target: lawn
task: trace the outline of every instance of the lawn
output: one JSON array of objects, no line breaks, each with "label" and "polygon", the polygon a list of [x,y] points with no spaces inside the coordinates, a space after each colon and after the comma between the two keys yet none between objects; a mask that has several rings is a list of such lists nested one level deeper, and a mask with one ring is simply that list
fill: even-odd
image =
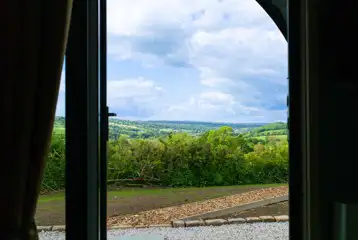
[{"label": "lawn", "polygon": [[257,136],[252,138],[260,139],[264,140],[272,138],[272,139],[287,140],[288,136],[286,135],[273,135],[269,136]]},{"label": "lawn", "polygon": [[[121,214],[131,214],[142,211],[159,208],[173,206],[191,202],[204,200],[231,195],[268,187],[281,186],[285,184],[267,184],[265,185],[249,185],[235,186],[217,187],[195,188],[177,188],[151,189],[135,188],[113,191],[108,192],[108,216],[113,216]],[[44,195],[40,196],[37,207],[36,220],[38,225],[60,225],[65,223],[65,204],[64,191],[52,194]]]},{"label": "lawn", "polygon": [[53,130],[53,134],[65,134],[65,128],[59,127],[55,127]]}]

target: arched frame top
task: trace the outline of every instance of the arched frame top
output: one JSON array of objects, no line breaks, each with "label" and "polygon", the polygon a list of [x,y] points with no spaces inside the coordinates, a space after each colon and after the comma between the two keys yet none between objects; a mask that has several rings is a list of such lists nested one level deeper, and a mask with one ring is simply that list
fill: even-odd
[{"label": "arched frame top", "polygon": [[261,6],[274,22],[277,26],[287,41],[287,1],[289,0],[256,0],[259,5]]}]

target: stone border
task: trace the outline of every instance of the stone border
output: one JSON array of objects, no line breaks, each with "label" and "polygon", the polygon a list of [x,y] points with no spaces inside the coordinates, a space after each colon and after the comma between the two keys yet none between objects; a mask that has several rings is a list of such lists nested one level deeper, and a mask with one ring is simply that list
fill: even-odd
[{"label": "stone border", "polygon": [[219,218],[222,216],[231,214],[243,211],[260,207],[267,205],[281,202],[290,200],[288,195],[284,195],[284,196],[275,197],[257,201],[244,204],[238,205],[231,207],[204,213],[179,219],[177,220],[182,220],[186,221],[191,220],[206,219],[210,218],[211,219]]},{"label": "stone border", "polygon": [[[180,228],[187,227],[210,226],[216,226],[238,224],[246,224],[262,222],[289,222],[289,215],[281,215],[279,216],[267,216],[253,217],[239,218],[223,219],[217,218],[219,219],[197,220],[175,220],[170,223],[172,224],[162,224],[143,226],[120,225],[107,228],[109,230],[129,229],[152,228]],[[56,225],[54,226],[38,226],[37,228],[39,232],[46,231],[65,231],[65,225]]]},{"label": "stone border", "polygon": [[178,220],[172,221],[172,227],[177,228],[184,227],[188,227],[209,226],[218,226],[230,224],[243,224],[248,223],[269,222],[288,222],[289,220],[289,216],[287,215],[282,215],[278,216],[269,216],[251,217],[241,218],[221,219],[219,218],[215,219],[201,220],[203,219],[197,220]]}]

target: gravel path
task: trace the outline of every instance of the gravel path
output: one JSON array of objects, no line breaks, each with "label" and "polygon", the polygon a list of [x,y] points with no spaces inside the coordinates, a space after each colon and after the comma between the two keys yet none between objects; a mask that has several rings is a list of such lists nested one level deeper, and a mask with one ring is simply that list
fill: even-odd
[{"label": "gravel path", "polygon": [[[184,228],[163,228],[141,229],[113,230],[108,232],[108,240],[142,239],[151,240],[163,239],[172,240],[238,240],[236,239],[245,240],[288,240],[289,234],[288,229],[289,223],[259,223],[249,224],[227,225],[216,227],[206,227]],[[40,240],[65,240],[65,234],[62,232],[42,232],[40,235]],[[137,238],[130,238],[135,236]]]},{"label": "gravel path", "polygon": [[197,202],[170,207],[145,211],[132,215],[124,215],[108,218],[108,226],[125,225],[137,226],[141,225],[169,224],[173,219],[180,219],[186,217],[204,213],[211,211],[218,210],[239,205],[274,197],[286,195],[288,194],[288,187],[286,186],[279,187],[267,188],[219,198]]}]

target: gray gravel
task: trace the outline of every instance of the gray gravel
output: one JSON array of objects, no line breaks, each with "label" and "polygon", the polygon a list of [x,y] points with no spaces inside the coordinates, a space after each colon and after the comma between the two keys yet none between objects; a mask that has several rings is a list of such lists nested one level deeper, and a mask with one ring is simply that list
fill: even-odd
[{"label": "gray gravel", "polygon": [[[108,240],[122,240],[131,239],[157,240],[161,239],[176,240],[238,240],[236,239],[244,240],[288,240],[288,222],[282,223],[256,223],[250,224],[228,225],[213,227],[209,226],[188,228],[162,228],[140,229],[112,230],[108,231]],[[40,232],[40,240],[65,240],[65,232]]]}]

